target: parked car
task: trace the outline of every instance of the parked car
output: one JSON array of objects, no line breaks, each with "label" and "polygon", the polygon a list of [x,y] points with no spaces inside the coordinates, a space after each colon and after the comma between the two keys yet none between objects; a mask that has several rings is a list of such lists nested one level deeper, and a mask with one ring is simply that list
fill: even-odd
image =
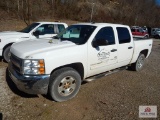
[{"label": "parked car", "polygon": [[6,61],[8,62],[9,60],[9,53],[11,45],[14,43],[27,40],[31,39],[44,38],[48,38],[52,37],[56,35],[67,27],[67,24],[58,22],[35,22],[37,23],[33,23],[22,30],[18,31],[10,31],[0,32],[0,56],[3,56]]},{"label": "parked car", "polygon": [[151,33],[152,37],[157,38],[155,39],[159,39],[160,37],[160,28],[152,28]]},{"label": "parked car", "polygon": [[58,101],[65,101],[70,99],[74,97],[78,92],[80,87],[83,80],[90,81],[114,72],[121,69],[126,69],[126,66],[135,71],[139,71],[143,68],[145,60],[150,55],[152,47],[152,39],[142,39],[144,40],[137,39],[133,39],[129,26],[124,25],[101,23],[80,23],[73,25],[69,26],[66,30],[60,33],[52,39],[48,40],[44,39],[38,40],[33,40],[16,43],[11,46],[11,58],[8,67],[9,73],[11,78],[18,88],[20,90],[25,92],[29,94],[49,94],[53,100]]},{"label": "parked car", "polygon": [[148,32],[144,31],[141,27],[132,27],[131,30],[133,37],[140,38],[149,38],[149,36]]}]

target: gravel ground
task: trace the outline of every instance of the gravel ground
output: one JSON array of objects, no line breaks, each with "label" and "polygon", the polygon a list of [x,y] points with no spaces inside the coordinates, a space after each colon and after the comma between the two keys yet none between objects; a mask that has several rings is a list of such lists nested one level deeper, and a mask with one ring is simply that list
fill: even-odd
[{"label": "gravel ground", "polygon": [[154,40],[154,44],[152,52],[149,58],[146,62],[145,66],[142,71],[138,72],[130,71],[126,70],[110,75],[89,83],[83,84],[78,95],[74,99],[64,102],[58,103],[51,100],[45,96],[37,95],[39,96],[33,96],[25,94],[19,91],[12,82],[6,73],[7,64],[3,62],[0,62],[0,112],[3,113],[3,119],[6,120],[38,120],[36,119],[43,120],[64,120],[62,119],[69,120],[137,120],[139,119],[138,115],[138,111],[139,105],[156,105],[158,108],[158,116],[156,120],[160,120],[159,112],[160,110],[160,63],[159,65],[160,59],[160,40]]}]

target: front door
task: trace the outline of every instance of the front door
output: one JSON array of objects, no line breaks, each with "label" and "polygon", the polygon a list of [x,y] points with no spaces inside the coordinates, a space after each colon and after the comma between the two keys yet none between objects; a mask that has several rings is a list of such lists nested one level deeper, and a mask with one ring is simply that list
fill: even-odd
[{"label": "front door", "polygon": [[92,76],[92,75],[104,72],[114,68],[115,67],[116,67],[118,51],[116,41],[114,35],[114,31],[112,27],[104,27],[103,29],[102,27],[96,35],[94,40],[92,41],[96,40],[94,41],[102,40],[106,40],[108,41],[108,45],[105,45],[96,47],[96,48],[91,45],[89,45],[88,52],[88,62],[89,66],[88,71],[89,71],[88,76]]},{"label": "front door", "polygon": [[35,38],[50,38],[56,35],[57,33],[56,28],[54,24],[44,24],[40,26],[33,32],[39,31],[37,32],[39,33],[36,37],[32,32],[32,36],[30,37]]}]

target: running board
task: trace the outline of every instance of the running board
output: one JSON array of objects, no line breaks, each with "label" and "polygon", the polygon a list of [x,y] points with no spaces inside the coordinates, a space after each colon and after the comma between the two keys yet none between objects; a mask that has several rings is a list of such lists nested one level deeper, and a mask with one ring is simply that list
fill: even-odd
[{"label": "running board", "polygon": [[118,68],[113,70],[108,71],[104,73],[99,74],[85,79],[84,81],[86,82],[90,82],[100,78],[103,77],[107,76],[114,73],[124,70],[125,70],[129,67],[120,67],[122,68]]}]

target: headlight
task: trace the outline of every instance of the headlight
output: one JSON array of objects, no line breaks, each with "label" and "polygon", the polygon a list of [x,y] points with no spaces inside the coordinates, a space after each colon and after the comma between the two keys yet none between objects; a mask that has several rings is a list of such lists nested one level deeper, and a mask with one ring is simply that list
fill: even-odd
[{"label": "headlight", "polygon": [[26,74],[36,75],[41,74],[45,74],[45,67],[44,60],[24,60],[23,65],[23,73]]}]

